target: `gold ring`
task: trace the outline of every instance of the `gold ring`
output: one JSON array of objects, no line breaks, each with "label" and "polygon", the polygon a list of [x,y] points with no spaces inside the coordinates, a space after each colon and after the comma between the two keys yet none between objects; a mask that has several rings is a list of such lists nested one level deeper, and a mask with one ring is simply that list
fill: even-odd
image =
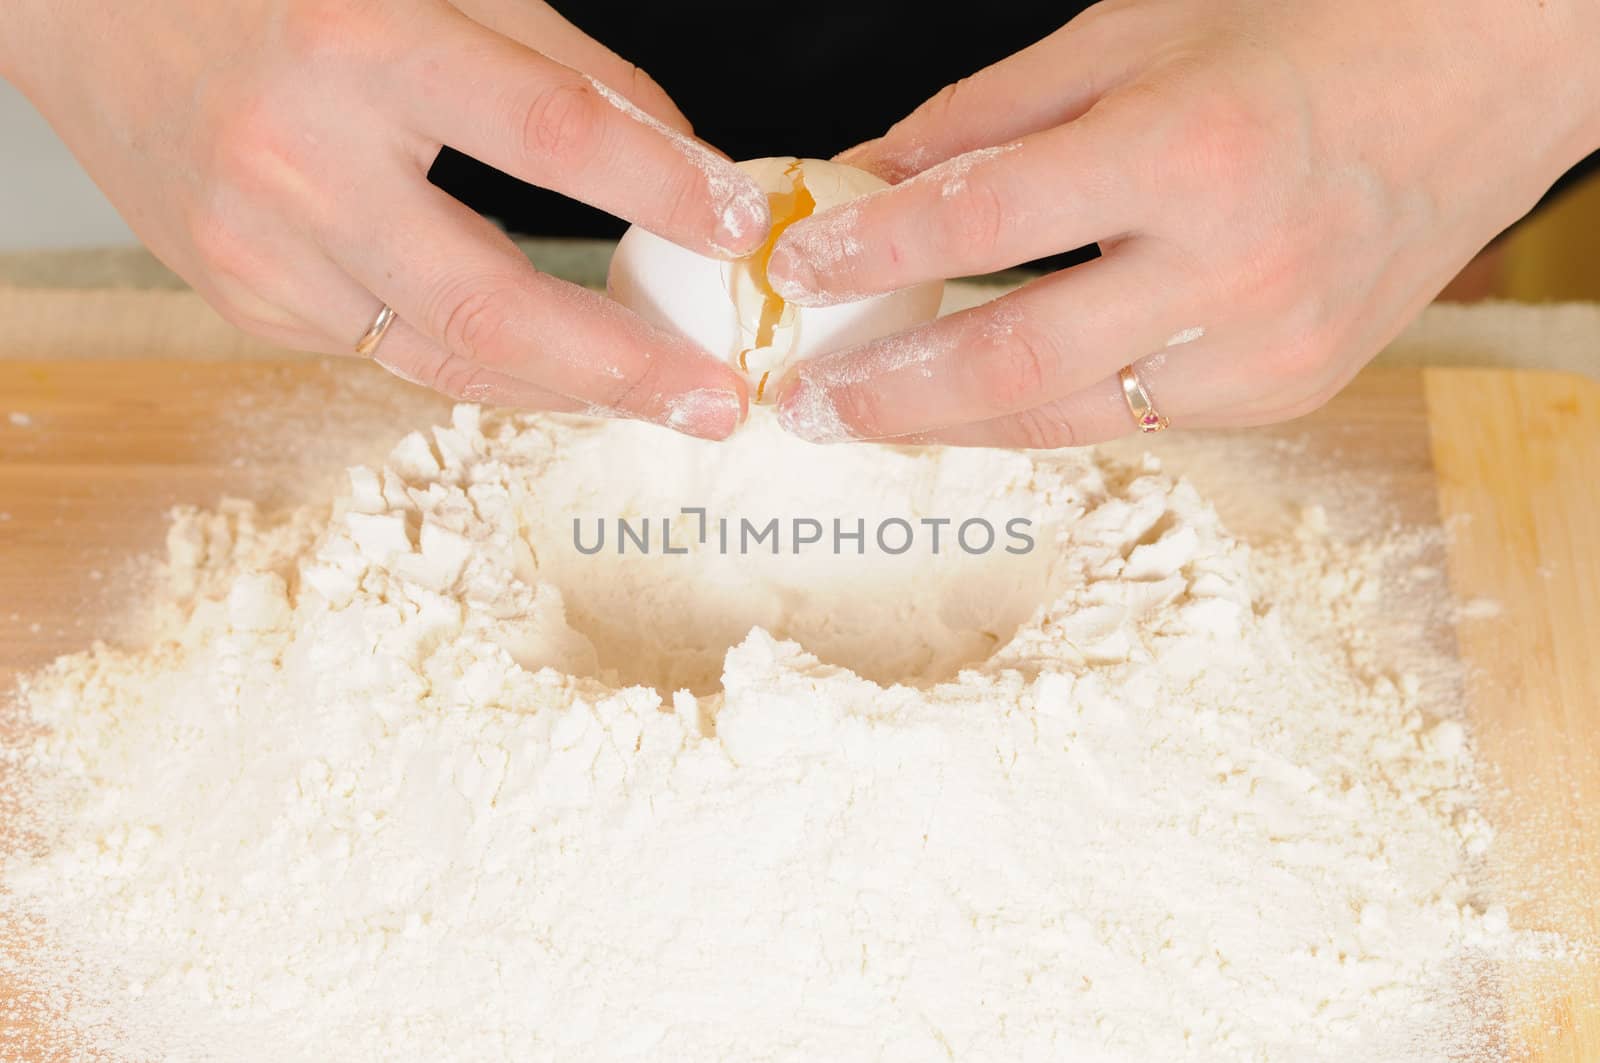
[{"label": "gold ring", "polygon": [[1140,432],[1150,434],[1160,432],[1169,427],[1169,420],[1156,411],[1149,394],[1139,379],[1132,365],[1120,369],[1119,378],[1128,408]]},{"label": "gold ring", "polygon": [[396,319],[396,313],[385,303],[377,314],[371,325],[355,346],[354,351],[362,357],[372,357],[389,329]]}]

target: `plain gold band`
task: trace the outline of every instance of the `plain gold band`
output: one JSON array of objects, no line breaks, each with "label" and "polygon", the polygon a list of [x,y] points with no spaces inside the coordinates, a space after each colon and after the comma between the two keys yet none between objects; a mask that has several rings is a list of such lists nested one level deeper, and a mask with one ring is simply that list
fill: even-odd
[{"label": "plain gold band", "polygon": [[1169,427],[1169,421],[1156,410],[1149,394],[1138,377],[1132,365],[1120,369],[1119,378],[1128,408],[1140,432],[1150,434],[1162,431]]},{"label": "plain gold band", "polygon": [[387,332],[397,317],[392,308],[384,304],[366,332],[356,344],[354,350],[360,357],[371,357],[380,345]]}]

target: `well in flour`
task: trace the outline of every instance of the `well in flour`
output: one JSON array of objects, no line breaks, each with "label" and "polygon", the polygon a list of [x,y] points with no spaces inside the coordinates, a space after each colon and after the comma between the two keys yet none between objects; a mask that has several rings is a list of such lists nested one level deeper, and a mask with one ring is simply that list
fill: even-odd
[{"label": "well in flour", "polygon": [[[0,976],[36,989],[27,1036],[129,1059],[811,1060],[1494,1059],[1500,1047],[1480,975],[1530,945],[1479,892],[1471,868],[1492,837],[1476,810],[1470,739],[1441,709],[1433,673],[1399,668],[1362,629],[1362,610],[1383,608],[1384,555],[1338,544],[1312,519],[1252,547],[1232,536],[1200,494],[1150,462],[1085,451],[1050,454],[812,447],[759,424],[738,448],[715,448],[641,425],[482,415],[462,406],[450,425],[404,438],[381,467],[354,470],[338,499],[269,520],[246,502],[175,519],[162,624],[145,642],[66,657],[23,687],[35,739],[11,754],[28,779],[40,845],[8,854],[0,919],[38,946],[8,955]],[[851,564],[717,569],[703,558],[653,558],[636,570],[559,549],[571,511],[658,503],[680,492],[722,492],[733,510],[782,499],[812,511],[896,504],[1036,516],[1041,548],[1023,557],[915,558],[872,575]]]}]

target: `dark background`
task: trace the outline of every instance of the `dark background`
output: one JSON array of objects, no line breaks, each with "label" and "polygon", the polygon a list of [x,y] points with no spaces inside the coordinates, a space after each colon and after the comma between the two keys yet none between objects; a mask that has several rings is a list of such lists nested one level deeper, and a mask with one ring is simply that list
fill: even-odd
[{"label": "dark background", "polygon": [[[1081,0],[987,4],[913,3],[867,0],[846,4],[800,3],[769,6],[746,2],[617,3],[613,0],[558,0],[553,6],[587,33],[651,74],[694,124],[698,136],[737,159],[777,155],[827,158],[855,144],[877,136],[943,86],[1011,54],[1051,33],[1089,4]],[[558,195],[523,183],[446,148],[430,172],[434,182],[515,233],[543,236],[618,237],[627,226],[625,222]],[[1049,269],[1093,256],[1093,250],[1034,263]],[[1599,152],[1579,169],[1592,171],[1600,162]],[[1577,178],[1575,170],[1555,190]]]}]

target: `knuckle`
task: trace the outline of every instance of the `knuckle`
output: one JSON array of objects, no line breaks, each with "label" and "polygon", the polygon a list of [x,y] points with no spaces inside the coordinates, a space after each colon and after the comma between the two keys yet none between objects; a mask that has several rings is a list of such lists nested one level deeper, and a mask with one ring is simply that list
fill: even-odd
[{"label": "knuckle", "polygon": [[1314,386],[1320,379],[1330,357],[1328,346],[1315,332],[1290,333],[1290,339],[1268,348],[1259,365],[1260,374],[1278,390],[1304,390],[1307,385]]},{"label": "knuckle", "polygon": [[880,174],[895,184],[921,172],[942,160],[927,144],[928,133],[946,128],[959,117],[959,112],[970,92],[970,77],[946,85],[918,106],[909,114],[892,124],[882,139],[886,148],[892,146],[880,163]]},{"label": "knuckle", "polygon": [[627,83],[630,87],[629,98],[650,101],[659,109],[672,113],[677,113],[669,95],[653,77],[641,67],[631,64],[627,65]]},{"label": "knuckle", "polygon": [[886,419],[887,408],[881,390],[867,383],[842,382],[830,385],[816,384],[827,396],[835,415],[849,433],[860,438],[875,438],[885,435],[885,427],[893,423]]},{"label": "knuckle", "polygon": [[227,214],[211,209],[201,209],[191,212],[186,223],[189,240],[199,262],[213,277],[249,288],[259,272],[257,259],[248,240]]},{"label": "knuckle", "polygon": [[1029,449],[1054,449],[1078,445],[1076,429],[1070,420],[1048,405],[1028,410],[1016,415],[1014,422],[1015,445]]},{"label": "knuckle", "polygon": [[300,64],[348,61],[362,43],[373,38],[373,19],[381,10],[381,5],[354,0],[292,0],[283,7],[279,30],[284,47]]},{"label": "knuckle", "polygon": [[667,205],[667,231],[680,233],[709,234],[710,220],[714,215],[705,178],[693,166],[683,166],[670,175],[662,175],[666,186],[662,191],[661,202]]},{"label": "knuckle", "polygon": [[944,86],[919,109],[923,111],[925,116],[939,123],[947,122],[958,117],[972,86],[971,76],[961,78]]},{"label": "knuckle", "polygon": [[215,185],[260,201],[294,204],[296,211],[319,207],[316,197],[301,195],[316,167],[316,157],[302,123],[287,114],[289,107],[264,95],[245,101],[232,100],[221,107],[223,114],[206,124],[211,174]]},{"label": "knuckle", "polygon": [[1105,4],[1091,4],[1073,17],[1069,22],[1051,35],[1051,40],[1060,41],[1076,38],[1082,40],[1101,40],[1100,34],[1136,24],[1138,10],[1127,5]]},{"label": "knuckle", "polygon": [[503,363],[509,355],[504,335],[509,324],[514,320],[520,301],[516,292],[506,286],[476,285],[463,291],[448,293],[439,302],[444,309],[436,315],[439,325],[435,331],[448,352],[471,361],[488,365]]},{"label": "knuckle", "polygon": [[967,179],[958,194],[946,200],[945,229],[946,250],[955,252],[968,260],[990,260],[1000,244],[1005,226],[1006,210],[1000,195],[991,182],[980,179]]},{"label": "knuckle", "polygon": [[438,358],[429,362],[418,375],[421,384],[447,397],[458,400],[469,400],[486,377],[486,370],[468,359],[446,352]]},{"label": "knuckle", "polygon": [[608,106],[590,86],[573,82],[561,84],[541,91],[522,108],[520,120],[522,147],[526,153],[568,167],[578,167],[590,161],[598,152],[603,129],[602,107]]},{"label": "knuckle", "polygon": [[1294,420],[1312,413],[1326,405],[1341,389],[1336,386],[1322,385],[1314,388],[1300,397],[1290,401],[1275,412],[1272,417],[1273,422]]},{"label": "knuckle", "polygon": [[652,402],[662,389],[663,366],[657,359],[646,354],[631,365],[616,378],[603,399],[604,404],[617,410],[639,411],[643,405]]},{"label": "knuckle", "polygon": [[258,334],[263,323],[233,300],[228,298],[217,298],[210,301],[212,307],[225,322],[234,328],[252,334]]},{"label": "knuckle", "polygon": [[1259,105],[1250,103],[1242,94],[1225,91],[1213,91],[1194,102],[1182,126],[1177,151],[1192,174],[1208,186],[1232,189],[1249,188],[1258,184],[1274,151],[1278,139],[1272,122]]},{"label": "knuckle", "polygon": [[280,149],[281,138],[276,123],[262,103],[230,105],[225,116],[216,121],[209,133],[215,165],[221,174],[228,179],[247,181],[261,171],[267,159]]},{"label": "knuckle", "polygon": [[1254,236],[1248,246],[1226,257],[1226,264],[1215,274],[1218,293],[1229,305],[1246,308],[1268,320],[1287,322],[1304,313],[1300,305],[1307,289],[1307,278],[1314,272],[1316,249],[1311,246],[1309,235],[1273,229]]},{"label": "knuckle", "polygon": [[1052,344],[1031,326],[1020,325],[1012,328],[995,347],[988,358],[980,360],[979,394],[986,408],[998,413],[1007,413],[1035,406],[1045,400],[1056,362]]},{"label": "knuckle", "polygon": [[271,340],[287,340],[292,332],[283,317],[258,301],[245,297],[216,294],[207,299],[211,306],[224,321],[234,328],[251,335]]},{"label": "knuckle", "polygon": [[625,62],[626,83],[629,87],[631,94],[636,94],[643,97],[657,97],[665,94],[657,82],[641,67],[635,64]]}]

